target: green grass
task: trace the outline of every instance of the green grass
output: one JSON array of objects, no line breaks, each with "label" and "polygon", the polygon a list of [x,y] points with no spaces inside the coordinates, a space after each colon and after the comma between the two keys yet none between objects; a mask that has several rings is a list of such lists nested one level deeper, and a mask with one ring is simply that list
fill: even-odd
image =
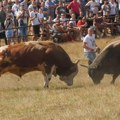
[{"label": "green grass", "polygon": [[[65,83],[64,83],[57,78],[53,77],[53,78],[50,82],[50,88],[48,89],[44,89],[43,86],[43,77],[40,72],[35,72],[24,75],[20,81],[17,80],[20,79],[16,76],[11,74],[6,74],[1,76],[0,81],[0,120],[120,120],[120,77],[117,79],[115,85],[111,85],[110,83],[111,79],[111,76],[107,75],[106,74],[100,85],[94,85],[92,81],[88,76],[87,71],[87,69],[79,66],[79,72],[74,81],[74,85],[70,87],[66,86]],[[86,64],[86,61],[83,55],[83,52],[82,43],[78,42],[79,43],[69,43],[61,46],[63,46],[64,47],[71,57],[73,61],[77,60],[79,57],[82,64]],[[102,47],[104,47],[107,43],[108,42],[101,40],[102,41],[97,40],[98,44]],[[103,44],[99,44],[100,41]]]}]

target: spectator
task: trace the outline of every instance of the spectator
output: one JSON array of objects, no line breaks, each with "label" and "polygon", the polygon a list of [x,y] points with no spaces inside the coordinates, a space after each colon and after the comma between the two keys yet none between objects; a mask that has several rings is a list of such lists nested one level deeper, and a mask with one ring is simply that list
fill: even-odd
[{"label": "spectator", "polygon": [[10,45],[12,42],[15,43],[13,39],[14,33],[14,20],[12,14],[8,14],[4,24],[6,29],[6,32],[5,32],[8,44]]},{"label": "spectator", "polygon": [[93,25],[94,16],[92,11],[90,11],[86,20],[87,24],[87,28],[94,26]]},{"label": "spectator", "polygon": [[47,22],[50,30],[52,28],[53,24],[53,20],[51,16],[49,16]]},{"label": "spectator", "polygon": [[11,9],[13,5],[13,4],[12,0],[8,0],[8,7],[9,5]]},{"label": "spectator", "polygon": [[64,32],[63,26],[61,24],[59,19],[56,23],[54,23],[52,27],[53,33],[52,37],[54,42],[58,42],[56,43],[62,42],[62,39]]},{"label": "spectator", "polygon": [[4,7],[2,6],[0,6],[0,22],[4,27],[4,22],[6,18],[6,14],[4,10]]},{"label": "spectator", "polygon": [[110,0],[109,4],[110,6],[110,16],[111,22],[114,22],[115,18],[115,16],[117,13],[117,5],[115,1],[116,0]]},{"label": "spectator", "polygon": [[32,11],[35,7],[38,12],[38,9],[36,0],[32,0],[30,5],[28,7],[29,15],[31,11]]},{"label": "spectator", "polygon": [[93,25],[94,23],[96,36],[98,35],[99,37],[103,37],[103,36],[105,32],[105,28],[106,30],[103,18],[103,16],[102,16],[100,11],[95,15]]},{"label": "spectator", "polygon": [[107,0],[104,0],[104,4],[101,6],[101,10],[103,14],[103,16],[106,16],[109,11],[110,13],[110,5],[109,5]]},{"label": "spectator", "polygon": [[76,30],[72,22],[70,21],[67,27],[67,33],[69,37],[69,41],[72,41],[76,40],[76,36],[77,30],[76,32],[77,28]]},{"label": "spectator", "polygon": [[20,5],[24,5],[24,8],[27,12],[28,10],[28,0],[22,0],[24,1],[20,3]]},{"label": "spectator", "polygon": [[78,27],[80,31],[80,35],[81,39],[81,41],[84,35],[85,33],[86,35],[86,29],[87,25],[86,18],[84,17],[77,22],[77,27]]},{"label": "spectator", "polygon": [[120,34],[120,16],[118,15],[117,14],[115,19],[116,19],[115,25],[114,25],[116,33]]},{"label": "spectator", "polygon": [[5,41],[6,46],[7,44],[7,40],[5,35],[5,31],[2,24],[1,23],[0,21],[0,39],[4,39]]},{"label": "spectator", "polygon": [[64,5],[63,7],[63,2],[61,1],[59,1],[59,3],[55,10],[56,15],[60,15],[63,14],[61,13],[66,14],[66,9]]},{"label": "spectator", "polygon": [[93,28],[92,27],[88,29],[88,33],[85,37],[83,41],[84,54],[85,56],[88,60],[88,64],[90,65],[92,63],[96,56],[96,51],[98,47],[97,46],[95,40],[95,35],[93,33]]},{"label": "spectator", "polygon": [[71,23],[73,24],[73,28],[74,27],[78,26],[76,24],[76,18],[74,13],[71,14],[70,23]]},{"label": "spectator", "polygon": [[4,11],[6,11],[8,7],[8,3],[7,0],[4,0],[3,3]]},{"label": "spectator", "polygon": [[81,4],[81,10],[83,14],[83,16],[86,16],[86,12],[85,8],[86,0],[79,0]]},{"label": "spectator", "polygon": [[33,39],[34,41],[37,40],[40,34],[40,20],[41,22],[39,14],[37,11],[37,8],[35,6],[34,9],[31,13],[30,11],[30,19],[32,24],[33,30],[33,35],[34,33]]},{"label": "spectator", "polygon": [[22,41],[21,40],[25,42],[26,40],[27,42],[27,33],[28,19],[28,10],[27,12],[25,8],[24,10],[24,6],[25,5],[21,4],[20,8],[17,14],[18,24],[19,28],[18,31],[18,35],[19,37],[18,42]]},{"label": "spectator", "polygon": [[88,10],[88,15],[91,10],[95,16],[97,14],[99,10],[99,6],[97,2],[94,1],[96,0],[91,0],[87,2],[85,6]]},{"label": "spectator", "polygon": [[55,7],[56,7],[55,3],[50,0],[46,0],[45,5],[48,9],[49,13],[49,16],[53,17],[51,18],[54,19],[55,17]]},{"label": "spectator", "polygon": [[62,24],[65,28],[67,25],[68,19],[67,19],[65,14],[62,13],[60,17],[61,26]]},{"label": "spectator", "polygon": [[120,0],[116,0],[116,1],[118,4],[118,14],[120,17]]},{"label": "spectator", "polygon": [[74,0],[68,4],[67,8],[70,9],[71,12],[75,14],[76,18],[77,20],[80,14],[81,10],[80,2],[79,4],[77,1],[77,0]]},{"label": "spectator", "polygon": [[19,0],[15,0],[15,2],[12,7],[12,9],[14,16],[15,27],[19,26],[18,25],[17,18],[16,20],[17,13],[19,9],[20,6],[19,1]]},{"label": "spectator", "polygon": [[48,13],[48,8],[45,7],[45,2],[41,2],[41,8],[43,12],[45,18],[48,19],[49,11]]},{"label": "spectator", "polygon": [[4,29],[5,29],[4,23],[6,18],[6,14],[4,10],[3,6],[0,6],[0,38],[4,38],[5,40],[5,44],[7,44],[7,42]]},{"label": "spectator", "polygon": [[58,15],[57,14],[55,19],[53,19],[53,22],[55,22],[59,20],[60,20],[60,16]]}]

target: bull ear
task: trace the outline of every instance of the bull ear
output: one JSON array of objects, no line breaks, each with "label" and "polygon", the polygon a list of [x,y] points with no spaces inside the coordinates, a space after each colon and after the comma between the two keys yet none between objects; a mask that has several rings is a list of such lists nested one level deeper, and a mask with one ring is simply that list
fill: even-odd
[{"label": "bull ear", "polygon": [[77,66],[80,60],[77,60],[71,68],[72,72],[73,71],[77,69]]}]

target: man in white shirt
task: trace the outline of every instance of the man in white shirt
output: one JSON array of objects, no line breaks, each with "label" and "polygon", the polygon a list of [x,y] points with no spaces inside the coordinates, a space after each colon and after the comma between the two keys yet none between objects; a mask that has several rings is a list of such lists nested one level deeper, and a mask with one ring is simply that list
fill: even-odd
[{"label": "man in white shirt", "polygon": [[36,7],[33,8],[35,9],[31,12],[30,13],[30,18],[33,29],[33,35],[34,33],[33,40],[37,40],[37,39],[40,35],[40,28],[41,16],[38,12]]},{"label": "man in white shirt", "polygon": [[95,16],[98,12],[99,10],[98,7],[99,9],[99,4],[94,0],[90,0],[86,3],[85,7],[87,8],[88,6],[89,10],[87,11],[92,11]]},{"label": "man in white shirt", "polygon": [[96,51],[98,48],[95,41],[95,35],[93,33],[93,29],[91,26],[88,30],[88,33],[85,37],[83,41],[84,54],[85,56],[88,60],[88,64],[90,65],[92,63],[96,56]]},{"label": "man in white shirt", "polygon": [[111,22],[115,22],[115,17],[117,13],[118,7],[116,2],[114,1],[116,0],[110,0],[109,4],[110,8],[110,16]]}]

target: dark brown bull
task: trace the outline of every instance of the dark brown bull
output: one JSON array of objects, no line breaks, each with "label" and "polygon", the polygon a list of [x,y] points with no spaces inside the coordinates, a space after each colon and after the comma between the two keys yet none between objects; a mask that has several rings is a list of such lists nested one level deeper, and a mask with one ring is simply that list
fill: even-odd
[{"label": "dark brown bull", "polygon": [[77,63],[79,62],[73,63],[70,59],[70,58],[66,52],[58,45],[53,43],[54,42],[47,42],[49,41],[43,42],[33,41],[31,42],[21,43],[19,44],[7,46],[0,48],[0,73],[2,74],[6,72],[10,72],[17,75],[21,77],[23,75],[28,72],[36,70],[42,71],[42,72],[44,76],[45,83],[44,87],[49,87],[49,82],[53,74],[56,76],[57,75],[59,75],[60,80],[64,81],[68,85],[72,85],[73,83],[73,79],[78,72],[78,68]]},{"label": "dark brown bull", "polygon": [[120,41],[115,41],[117,42],[114,42],[109,45],[103,49],[103,50],[93,62],[89,67],[88,69],[88,73],[89,75],[92,79],[95,84],[101,83],[100,82],[104,76],[104,74],[109,74],[113,75],[113,78],[111,82],[112,83],[114,84],[115,80],[120,74]]}]

